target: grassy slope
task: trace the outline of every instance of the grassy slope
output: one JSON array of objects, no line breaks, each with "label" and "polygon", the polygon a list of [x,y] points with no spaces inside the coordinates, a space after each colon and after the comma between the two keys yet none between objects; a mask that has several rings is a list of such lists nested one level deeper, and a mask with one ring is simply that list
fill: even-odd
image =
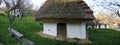
[{"label": "grassy slope", "polygon": [[95,32],[92,30],[88,29],[89,31],[88,32],[90,36],[91,41],[93,41],[93,44],[91,45],[120,45],[120,32],[110,29],[99,29]]},{"label": "grassy slope", "polygon": [[[28,39],[33,41],[33,43],[34,41],[36,45],[79,45],[79,44],[64,42],[66,41],[58,41],[46,38],[44,38],[36,34],[38,32],[41,30],[42,30],[42,26],[38,25],[37,22],[36,22],[32,19],[30,18],[32,17],[28,17],[25,19],[20,20],[22,19],[16,19],[13,23],[13,25],[14,29],[23,34],[24,34],[24,36]],[[25,44],[19,41],[15,38],[10,38],[8,34],[8,23],[9,25],[7,17],[0,16],[0,38],[1,40],[0,41],[6,45],[25,45]]]},{"label": "grassy slope", "polygon": [[[70,43],[63,41],[58,41],[46,38],[44,38],[36,34],[38,32],[42,30],[42,26],[38,25],[37,22],[36,22],[32,19],[30,18],[32,17],[27,17],[26,19],[22,19],[21,21],[21,19],[17,19],[13,22],[13,26],[15,30],[19,31],[20,33],[24,34],[24,36],[28,39],[33,41],[33,43],[34,41],[36,45],[80,45],[75,43]],[[90,38],[93,42],[93,44],[85,44],[88,45],[120,45],[119,41],[120,43],[120,32],[115,31],[106,29],[100,29],[96,32],[95,32],[92,30],[88,30],[89,35],[90,33]],[[8,34],[8,23],[9,25],[7,17],[0,16],[0,42],[4,43],[6,45],[25,45],[25,44],[19,41],[15,38],[10,38]]]}]

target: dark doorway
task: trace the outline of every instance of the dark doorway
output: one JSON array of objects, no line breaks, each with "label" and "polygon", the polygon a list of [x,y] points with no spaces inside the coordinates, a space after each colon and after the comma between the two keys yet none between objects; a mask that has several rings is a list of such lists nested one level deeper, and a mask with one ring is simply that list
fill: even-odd
[{"label": "dark doorway", "polygon": [[57,26],[57,37],[60,39],[65,39],[67,34],[65,33],[67,33],[66,24],[67,23],[58,23]]}]

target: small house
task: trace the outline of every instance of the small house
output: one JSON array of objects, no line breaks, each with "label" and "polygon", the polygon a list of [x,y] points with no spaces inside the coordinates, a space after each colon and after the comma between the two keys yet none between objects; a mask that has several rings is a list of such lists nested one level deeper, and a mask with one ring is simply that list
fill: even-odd
[{"label": "small house", "polygon": [[92,20],[94,21],[87,21],[86,24],[86,28],[97,29],[107,28],[108,30],[110,27],[110,23],[106,23],[101,21]]},{"label": "small house", "polygon": [[93,15],[93,11],[91,11],[87,4],[82,0],[47,0],[45,3],[39,10],[36,14],[35,16],[35,20],[39,22],[39,23],[43,23],[44,25],[42,34],[43,34],[47,35],[52,36],[56,39],[61,40],[65,40],[70,38],[73,39],[84,39],[88,38],[86,36],[86,21],[90,21],[95,19]]}]

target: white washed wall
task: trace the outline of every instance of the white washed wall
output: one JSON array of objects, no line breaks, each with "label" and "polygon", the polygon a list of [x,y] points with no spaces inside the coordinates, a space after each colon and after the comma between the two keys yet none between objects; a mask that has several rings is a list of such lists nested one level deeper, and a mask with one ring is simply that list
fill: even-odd
[{"label": "white washed wall", "polygon": [[84,23],[67,23],[67,38],[74,38],[85,39],[86,37],[86,23],[82,22]]},{"label": "white washed wall", "polygon": [[97,29],[99,29],[99,25],[97,25]]},{"label": "white washed wall", "polygon": [[106,28],[110,28],[110,25],[106,25]]},{"label": "white washed wall", "polygon": [[44,29],[43,34],[49,34],[47,35],[57,36],[57,23],[44,23]]},{"label": "white washed wall", "polygon": [[86,23],[84,22],[82,22],[80,26],[81,26],[81,30],[80,35],[81,33],[81,39],[86,39]]},{"label": "white washed wall", "polygon": [[100,28],[106,28],[105,25],[101,25]]}]

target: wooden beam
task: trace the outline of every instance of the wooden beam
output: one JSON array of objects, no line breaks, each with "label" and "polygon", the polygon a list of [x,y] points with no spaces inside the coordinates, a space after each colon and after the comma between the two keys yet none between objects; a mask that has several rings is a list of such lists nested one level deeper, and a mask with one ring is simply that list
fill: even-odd
[{"label": "wooden beam", "polygon": [[0,45],[5,45],[1,43],[0,43]]},{"label": "wooden beam", "polygon": [[20,33],[13,29],[10,31],[16,36],[19,38],[22,38],[23,36],[24,35]]},{"label": "wooden beam", "polygon": [[13,35],[18,39],[28,45],[35,45],[34,42],[31,41],[25,38],[24,38],[23,34],[22,34],[17,31],[13,29],[12,30],[8,29],[10,30],[12,35]]},{"label": "wooden beam", "polygon": [[35,45],[33,42],[25,38],[20,39],[28,45]]}]

